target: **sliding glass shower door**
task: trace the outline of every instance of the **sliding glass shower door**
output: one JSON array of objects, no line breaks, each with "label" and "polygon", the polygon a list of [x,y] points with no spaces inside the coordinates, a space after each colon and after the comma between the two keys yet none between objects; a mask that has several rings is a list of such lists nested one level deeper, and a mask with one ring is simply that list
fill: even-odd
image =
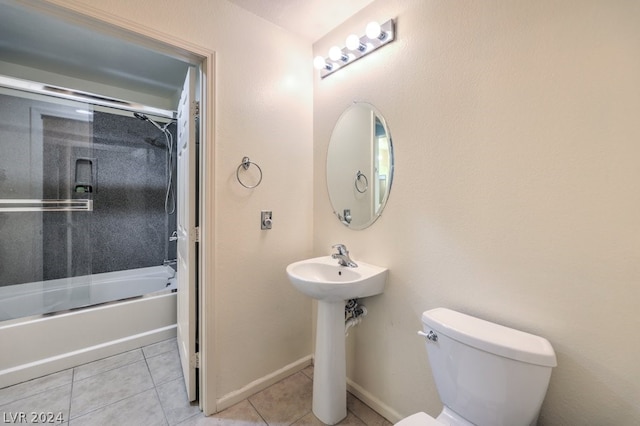
[{"label": "sliding glass shower door", "polygon": [[63,310],[82,303],[82,299],[88,297],[89,287],[71,286],[72,277],[91,276],[91,247],[93,195],[96,183],[96,165],[93,153],[92,114],[90,105],[55,99],[48,100],[11,89],[0,88],[0,321],[8,319]]}]

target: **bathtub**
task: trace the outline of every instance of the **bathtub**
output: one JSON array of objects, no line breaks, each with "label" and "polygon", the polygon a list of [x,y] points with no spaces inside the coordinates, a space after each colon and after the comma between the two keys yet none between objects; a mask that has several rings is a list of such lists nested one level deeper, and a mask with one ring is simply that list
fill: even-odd
[{"label": "bathtub", "polygon": [[0,340],[2,348],[0,352],[0,388],[170,338],[176,336],[176,309],[175,276],[174,270],[169,265],[137,269],[10,286],[0,287]]},{"label": "bathtub", "polygon": [[175,272],[170,266],[156,266],[151,267],[105,273],[29,283],[0,287],[0,321],[62,311],[149,294],[167,289],[175,288]]}]

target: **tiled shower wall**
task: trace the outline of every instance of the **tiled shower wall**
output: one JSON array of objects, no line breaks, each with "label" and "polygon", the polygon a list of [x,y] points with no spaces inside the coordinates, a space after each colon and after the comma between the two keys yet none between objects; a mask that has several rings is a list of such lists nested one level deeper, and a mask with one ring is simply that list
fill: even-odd
[{"label": "tiled shower wall", "polygon": [[[94,201],[94,212],[0,213],[0,285],[4,285],[160,265],[166,259],[175,259],[175,242],[167,241],[175,226],[175,214],[167,215],[164,208],[167,185],[167,153],[165,136],[150,123],[141,121],[129,115],[94,112],[92,121],[88,123],[55,115],[43,115],[43,145],[40,160],[34,160],[34,146],[31,142],[29,123],[33,111],[61,109],[42,102],[0,95],[0,178],[0,197],[58,199],[91,197]],[[92,194],[75,192],[76,160],[89,158],[95,169]],[[28,183],[35,177],[42,182]],[[176,127],[172,125],[168,128],[173,133]]]},{"label": "tiled shower wall", "polygon": [[[169,242],[169,236],[176,228],[175,213],[167,215],[164,208],[167,188],[167,153],[165,136],[151,124],[132,117],[95,112],[93,122],[93,151],[97,166],[97,186],[93,194],[94,204],[92,238],[92,272],[97,273],[160,265],[165,258],[175,259],[176,242]],[[173,132],[176,125],[170,125],[169,130]],[[175,142],[173,148],[175,160]]]}]

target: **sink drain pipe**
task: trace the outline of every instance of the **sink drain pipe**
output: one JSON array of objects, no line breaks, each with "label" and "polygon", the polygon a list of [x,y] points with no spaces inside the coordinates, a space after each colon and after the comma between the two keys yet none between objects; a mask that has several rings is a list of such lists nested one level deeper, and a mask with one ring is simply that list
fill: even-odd
[{"label": "sink drain pipe", "polygon": [[361,322],[363,317],[367,315],[367,310],[365,306],[360,304],[357,299],[351,299],[346,302],[345,309],[345,336],[348,336],[348,332],[349,328],[358,324]]}]

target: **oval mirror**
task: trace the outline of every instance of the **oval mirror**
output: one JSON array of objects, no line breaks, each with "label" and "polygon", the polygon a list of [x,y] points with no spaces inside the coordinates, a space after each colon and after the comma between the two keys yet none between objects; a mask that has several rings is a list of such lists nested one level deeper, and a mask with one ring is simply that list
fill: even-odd
[{"label": "oval mirror", "polygon": [[391,187],[393,172],[393,152],[390,132],[382,115],[370,103],[356,102],[344,111],[338,120],[333,130],[329,144],[327,158],[327,183],[330,200],[335,214],[344,225],[353,229],[363,229],[371,225],[380,215],[387,201]]}]

